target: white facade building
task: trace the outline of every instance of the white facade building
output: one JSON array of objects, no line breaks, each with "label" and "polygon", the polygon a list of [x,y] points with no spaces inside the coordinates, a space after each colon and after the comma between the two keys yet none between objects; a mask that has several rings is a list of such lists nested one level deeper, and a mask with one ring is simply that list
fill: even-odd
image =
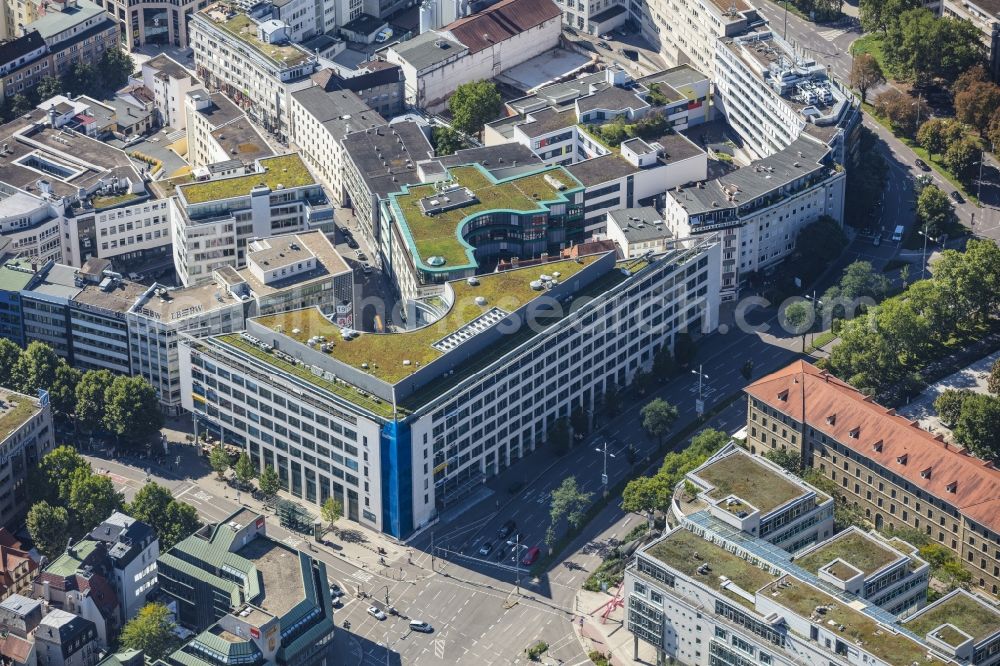
[{"label": "white facade building", "polygon": [[198,85],[197,79],[181,65],[167,55],[161,54],[141,64],[142,84],[153,93],[155,107],[159,117],[160,124],[178,130],[186,129],[185,97],[192,88]]},{"label": "white facade building", "polygon": [[675,236],[681,238],[700,233],[722,233],[722,287],[724,300],[735,300],[741,277],[747,273],[765,270],[781,261],[793,251],[797,235],[802,228],[825,215],[843,224],[846,173],[832,160],[830,147],[803,135],[785,149],[720,178],[690,187],[668,191],[664,209],[664,220]]},{"label": "white facade building", "polygon": [[[652,260],[617,263],[611,252],[441,284],[441,324],[399,334],[356,334],[333,325],[315,309],[248,320],[245,334],[184,341],[180,348],[183,405],[225,441],[247,447],[256,466],[273,465],[290,493],[318,506],[329,495],[343,501],[347,518],[404,539],[515,460],[531,454],[553,422],[576,406],[588,407],[611,384],[623,385],[679,332],[693,328],[709,332],[717,326],[718,283],[718,245],[705,237]],[[599,293],[575,300],[571,313],[523,338],[509,339],[510,326],[527,325],[526,313],[545,309],[599,284]],[[544,271],[551,278],[548,289],[538,277]],[[612,331],[607,322],[623,322]]]},{"label": "white facade building", "polygon": [[294,43],[266,43],[260,34],[258,21],[245,14],[233,12],[229,5],[216,3],[194,14],[190,22],[191,42],[198,77],[211,89],[221,89],[245,111],[249,117],[283,141],[288,139],[288,95],[295,88],[309,86],[308,77],[317,69],[318,57]]},{"label": "white facade building", "polygon": [[0,417],[3,421],[4,435],[0,440],[0,459],[4,460],[0,468],[0,517],[5,525],[15,525],[23,518],[29,507],[28,494],[28,474],[46,454],[55,447],[55,434],[50,406],[46,395],[45,400],[0,388]]},{"label": "white facade building", "polygon": [[192,168],[196,179],[211,177],[212,171],[203,167],[225,163],[232,164],[233,172],[240,172],[239,166],[252,164],[260,158],[269,156],[274,153],[243,111],[219,91],[210,93],[201,88],[194,88],[188,92],[185,98],[185,112],[187,116],[187,162]]}]

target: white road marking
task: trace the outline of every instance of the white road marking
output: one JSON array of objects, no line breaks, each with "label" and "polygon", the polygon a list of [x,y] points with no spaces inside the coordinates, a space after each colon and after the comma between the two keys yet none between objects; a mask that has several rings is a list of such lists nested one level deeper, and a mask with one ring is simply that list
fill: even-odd
[{"label": "white road marking", "polygon": [[368,583],[372,580],[373,576],[372,574],[362,571],[358,570],[353,573],[352,577],[364,583]]}]

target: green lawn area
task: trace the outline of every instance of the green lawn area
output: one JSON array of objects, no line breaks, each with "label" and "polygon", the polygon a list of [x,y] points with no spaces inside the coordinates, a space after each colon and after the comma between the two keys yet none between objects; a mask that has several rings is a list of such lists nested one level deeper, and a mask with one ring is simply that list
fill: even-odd
[{"label": "green lawn area", "polygon": [[92,200],[92,204],[96,209],[113,207],[125,203],[134,199],[138,198],[138,195],[130,192],[124,194],[115,196],[95,196]]},{"label": "green lawn area", "polygon": [[827,331],[815,336],[809,348],[811,350],[815,350],[824,347],[835,339],[838,336],[832,331]]},{"label": "green lawn area", "polygon": [[859,38],[852,43],[850,51],[852,55],[871,54],[875,59],[883,71],[886,71],[884,60],[883,44],[881,35],[873,34],[868,34]]},{"label": "green lawn area", "polygon": [[5,408],[0,414],[0,441],[6,439],[9,435],[32,417],[39,409],[31,399],[17,395],[7,394],[4,398]]},{"label": "green lawn area", "polygon": [[275,191],[280,184],[285,188],[291,188],[312,185],[315,181],[298,155],[290,154],[258,160],[266,172],[181,185],[177,186],[189,204],[194,204],[248,195],[253,187],[263,183]]},{"label": "green lawn area", "polygon": [[750,463],[746,456],[738,455],[731,455],[711,464],[698,472],[697,476],[716,487],[710,494],[713,499],[720,500],[733,495],[752,505],[764,514],[804,494],[804,490],[761,465]]},{"label": "green lawn area", "polygon": [[936,159],[932,159],[927,151],[910,138],[895,134],[889,122],[883,117],[876,114],[873,105],[865,103],[862,108],[881,125],[893,134],[898,139],[906,145],[921,159],[933,168],[936,172],[956,189],[960,191],[966,199],[978,205],[978,198],[962,184],[956,176],[939,160],[941,156],[937,154]]},{"label": "green lawn area", "polygon": [[[478,286],[469,285],[464,279],[450,282],[455,299],[450,311],[440,320],[422,328],[401,333],[364,333],[350,341],[343,340],[338,327],[328,321],[314,308],[256,318],[257,323],[271,330],[281,330],[284,334],[304,344],[312,336],[321,335],[334,344],[330,356],[360,370],[363,363],[368,365],[367,372],[386,382],[395,383],[443,355],[433,344],[495,307],[513,312],[545,292],[533,291],[528,283],[542,273],[552,274],[558,272],[560,281],[564,282],[600,257],[592,257],[548,263],[542,267],[538,266],[480,276]],[[474,299],[481,296],[487,300],[484,306],[477,305]]]},{"label": "green lawn area", "polygon": [[871,574],[898,559],[901,555],[897,551],[880,545],[856,532],[843,532],[840,537],[826,545],[808,553],[804,557],[795,559],[796,564],[809,571],[816,573],[821,567],[838,558],[847,562],[867,575]]},{"label": "green lawn area", "polygon": [[1000,614],[966,595],[959,593],[918,616],[903,626],[922,637],[941,624],[950,623],[979,641],[1000,628]]},{"label": "green lawn area", "polygon": [[494,211],[505,210],[525,213],[545,210],[541,203],[565,201],[563,194],[544,179],[548,175],[562,182],[569,192],[583,187],[571,174],[560,167],[552,167],[544,171],[500,181],[496,181],[479,165],[451,168],[450,173],[456,183],[471,190],[478,199],[477,203],[430,215],[424,213],[419,204],[421,198],[436,194],[434,185],[428,184],[406,188],[404,193],[390,195],[393,206],[401,213],[404,229],[415,245],[418,257],[426,266],[429,257],[438,256],[445,259],[443,270],[475,265],[470,246],[462,240],[459,229],[469,218]]}]

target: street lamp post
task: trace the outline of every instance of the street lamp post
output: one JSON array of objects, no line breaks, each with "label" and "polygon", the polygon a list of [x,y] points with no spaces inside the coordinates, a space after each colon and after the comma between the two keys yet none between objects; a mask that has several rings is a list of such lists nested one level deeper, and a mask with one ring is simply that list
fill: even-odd
[{"label": "street lamp post", "polygon": [[923,230],[918,230],[918,233],[924,237],[923,245],[922,260],[922,277],[927,278],[926,256],[927,252],[927,243],[928,239],[929,239],[936,243],[939,241],[935,238],[931,237]]},{"label": "street lamp post", "polygon": [[[983,205],[981,199],[981,189],[983,177],[983,169],[985,153],[985,149],[981,149],[981,155],[978,180],[977,185],[977,207],[983,208]],[[994,146],[991,141],[991,154],[994,150]]]},{"label": "street lamp post", "polygon": [[604,462],[602,478],[603,490],[603,496],[607,498],[608,492],[608,485],[607,462],[608,457],[615,458],[615,454],[611,453],[609,455],[607,447],[608,445],[606,439],[603,444],[603,448],[596,448],[595,450],[599,453],[603,453],[604,459],[603,457]]},{"label": "street lamp post", "polygon": [[824,304],[820,299],[817,299],[815,290],[813,290],[812,295],[804,295],[805,298],[813,303],[814,316],[814,320],[812,328],[812,341],[814,344],[815,338],[815,322],[816,306],[822,308]]},{"label": "street lamp post", "polygon": [[698,396],[696,404],[696,412],[699,417],[704,413],[703,390],[703,379],[709,379],[708,375],[704,374],[702,364],[699,364],[699,367],[697,371],[693,370],[691,372],[698,375]]}]

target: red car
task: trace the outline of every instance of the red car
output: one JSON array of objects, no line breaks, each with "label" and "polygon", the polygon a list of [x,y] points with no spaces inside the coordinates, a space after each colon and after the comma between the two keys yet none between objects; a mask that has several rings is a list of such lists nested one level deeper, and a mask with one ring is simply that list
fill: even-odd
[{"label": "red car", "polygon": [[522,559],[522,564],[526,566],[532,565],[537,559],[540,553],[540,549],[536,546],[531,548],[527,551],[525,555]]}]

